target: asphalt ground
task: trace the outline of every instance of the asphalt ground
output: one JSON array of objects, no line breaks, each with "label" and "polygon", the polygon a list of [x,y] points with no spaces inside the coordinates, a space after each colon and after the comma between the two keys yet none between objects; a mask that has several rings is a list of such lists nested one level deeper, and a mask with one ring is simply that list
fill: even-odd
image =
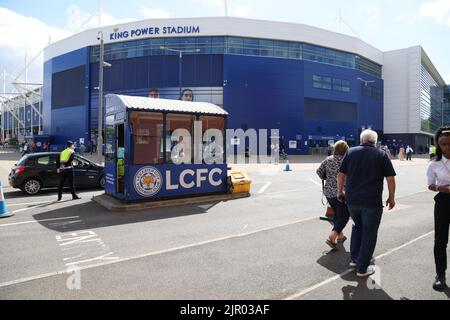
[{"label": "asphalt ground", "polygon": [[[29,197],[7,186],[3,189],[9,210],[16,212],[12,218],[0,219],[0,299],[78,299],[239,300],[373,300],[449,300],[450,292],[436,293],[431,287],[434,276],[433,241],[433,193],[427,191],[425,173],[427,160],[415,158],[412,162],[393,161],[397,174],[397,207],[383,215],[377,247],[374,255],[377,272],[371,279],[357,279],[354,271],[349,269],[349,240],[342,244],[338,252],[330,252],[325,242],[331,227],[329,223],[319,220],[325,209],[321,202],[321,184],[315,173],[320,158],[314,157],[299,157],[292,160],[290,172],[284,172],[285,165],[233,165],[233,168],[244,168],[252,179],[252,197],[220,203],[149,210],[144,212],[112,213],[91,201],[92,196],[102,194],[102,190],[80,190],[82,200],[70,202],[70,194],[65,195],[61,204],[56,202],[56,190],[46,191],[36,197]],[[0,154],[0,177],[4,183],[11,166],[18,158],[18,154]],[[351,227],[350,222],[344,232],[350,237]]]}]

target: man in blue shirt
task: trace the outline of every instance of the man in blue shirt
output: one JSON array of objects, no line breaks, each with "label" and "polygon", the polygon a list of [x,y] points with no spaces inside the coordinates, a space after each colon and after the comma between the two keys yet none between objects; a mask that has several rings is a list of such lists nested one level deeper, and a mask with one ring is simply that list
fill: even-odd
[{"label": "man in blue shirt", "polygon": [[376,148],[378,137],[377,132],[370,130],[364,130],[361,135],[361,145],[350,149],[343,160],[338,177],[338,197],[339,201],[346,202],[351,216],[354,223],[352,233],[350,248],[351,258],[350,266],[356,267],[357,276],[364,277],[372,275],[375,271],[370,262],[376,246],[378,230],[380,224],[383,211],[383,202],[382,198],[383,188],[383,181],[386,177],[389,191],[389,197],[386,203],[390,211],[395,205],[395,178],[396,174],[391,161],[385,152]]}]

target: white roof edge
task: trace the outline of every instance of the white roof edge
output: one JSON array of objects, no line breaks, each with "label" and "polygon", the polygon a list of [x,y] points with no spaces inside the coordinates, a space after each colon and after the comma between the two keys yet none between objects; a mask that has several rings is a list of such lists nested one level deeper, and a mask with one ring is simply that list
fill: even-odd
[{"label": "white roof edge", "polygon": [[420,47],[421,49],[421,57],[422,61],[429,69],[433,74],[433,75],[437,77],[438,82],[440,82],[440,85],[445,86],[446,86],[446,82],[445,81],[436,68],[424,49],[422,48],[424,47]]},{"label": "white roof edge", "polygon": [[219,115],[224,116],[229,114],[225,110],[218,106],[207,102],[196,102],[184,101],[169,99],[160,99],[138,96],[131,96],[115,94],[109,94],[105,96],[107,100],[119,100],[123,107],[129,109],[158,111],[161,112],[179,112],[196,114]]},{"label": "white roof edge", "polygon": [[[100,30],[104,35],[105,43],[110,43],[152,38],[180,37],[193,36],[233,36],[250,37],[303,42],[348,52],[358,54],[381,65],[383,64],[383,55],[382,51],[355,37],[308,25],[290,22],[281,22],[232,17],[203,17],[199,18],[187,18],[153,19],[143,20],[91,29],[77,34],[49,45],[44,49],[44,62],[56,57],[85,47],[98,45],[97,35]],[[163,28],[169,26],[184,26],[189,25],[194,26],[200,26],[201,32],[196,34],[166,34],[116,40],[110,40],[109,36],[115,29],[130,30],[149,27],[156,27]]]}]

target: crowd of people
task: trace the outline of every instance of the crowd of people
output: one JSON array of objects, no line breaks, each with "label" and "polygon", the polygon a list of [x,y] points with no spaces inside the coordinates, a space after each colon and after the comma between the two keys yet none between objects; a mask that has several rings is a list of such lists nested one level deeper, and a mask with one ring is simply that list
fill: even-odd
[{"label": "crowd of people", "polygon": [[[376,270],[372,264],[372,257],[376,247],[379,227],[381,223],[384,205],[391,211],[395,206],[396,174],[391,159],[397,157],[397,149],[391,152],[384,144],[377,148],[378,134],[371,130],[365,130],[360,137],[361,145],[350,149],[345,141],[338,141],[334,146],[332,154],[322,162],[316,173],[324,182],[324,193],[329,205],[333,210],[333,228],[325,242],[332,250],[338,250],[338,242],[344,242],[347,238],[343,232],[351,217],[353,223],[350,244],[349,266],[356,269],[356,276],[361,277],[366,277],[374,274]],[[450,126],[443,126],[436,132],[435,139],[437,146],[430,146],[430,162],[427,169],[428,185],[429,190],[436,192],[434,211],[435,233],[434,253],[436,269],[436,275],[432,287],[439,292],[446,289],[447,250],[450,222]],[[405,155],[409,161],[414,150],[409,146],[401,146],[398,153],[399,159],[403,160]],[[384,204],[382,199],[384,180],[388,183],[388,198]]]}]

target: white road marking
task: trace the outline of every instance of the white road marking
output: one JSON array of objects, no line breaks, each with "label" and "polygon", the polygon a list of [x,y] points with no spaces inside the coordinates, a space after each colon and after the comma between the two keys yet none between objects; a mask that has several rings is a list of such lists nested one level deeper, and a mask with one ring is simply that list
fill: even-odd
[{"label": "white road marking", "polygon": [[[296,294],[289,296],[282,300],[291,300],[296,299],[305,295],[338,279],[350,273],[355,271],[356,270],[352,268],[347,270],[340,274],[332,277],[315,285],[304,290]],[[418,237],[400,246],[390,250],[385,253],[378,256],[373,259],[378,260],[391,254],[420,240],[434,233],[434,231],[432,231],[428,233]]]},{"label": "white road marking", "polygon": [[37,202],[21,203],[7,204],[7,207],[19,206],[26,205],[36,205],[48,203],[55,202],[57,201],[52,200],[54,201],[45,201]]},{"label": "white road marking", "polygon": [[264,193],[264,192],[271,184],[271,182],[267,182],[259,191],[258,194],[260,194]]},{"label": "white road marking", "polygon": [[278,194],[289,193],[303,191],[309,190],[312,188],[297,188],[299,189],[294,189],[282,191],[268,193],[262,194],[265,195],[273,195]]},{"label": "white road marking", "polygon": [[[130,261],[152,256],[168,253],[185,249],[192,248],[208,244],[236,238],[244,237],[262,232],[284,227],[318,219],[315,215],[314,217],[304,219],[276,226],[261,229],[245,233],[229,236],[213,239],[191,244],[158,251],[148,253],[127,258],[118,259],[113,261],[84,266],[79,268],[80,271],[118,263]],[[24,278],[11,281],[0,283],[0,288],[22,283],[36,280],[50,277],[68,273],[64,270],[39,275],[31,277]]]},{"label": "white road marking", "polygon": [[81,218],[78,216],[71,216],[73,217],[56,218],[52,219],[34,220],[21,222],[6,224],[0,224],[0,227],[5,227],[9,226],[26,224],[33,223],[37,223],[50,221],[65,220],[70,219]]}]

